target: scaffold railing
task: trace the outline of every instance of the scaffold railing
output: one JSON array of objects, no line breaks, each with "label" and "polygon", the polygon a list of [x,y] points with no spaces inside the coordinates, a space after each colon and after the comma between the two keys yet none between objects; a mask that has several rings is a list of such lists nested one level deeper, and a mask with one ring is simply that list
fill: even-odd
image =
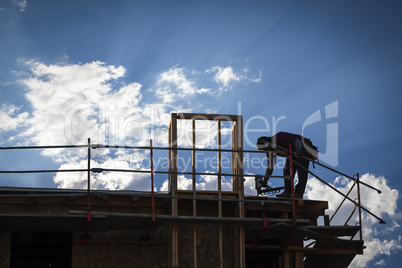
[{"label": "scaffold railing", "polygon": [[[31,170],[0,170],[0,174],[13,174],[36,173],[80,172],[88,172],[88,187],[89,195],[91,190],[90,185],[90,172],[96,173],[107,172],[116,172],[143,173],[150,174],[152,178],[154,174],[197,175],[202,175],[236,177],[255,177],[255,174],[242,174],[215,172],[199,172],[171,171],[153,170],[153,163],[150,170],[124,169],[108,168],[90,167],[90,150],[105,148],[125,149],[144,150],[150,150],[151,157],[151,162],[153,161],[152,150],[197,151],[251,153],[266,153],[265,151],[257,150],[237,150],[217,148],[216,149],[206,148],[189,148],[152,146],[152,139],[149,146],[126,146],[114,145],[92,144],[88,138],[88,145],[59,145],[27,146],[16,146],[0,147],[0,150],[15,150],[38,149],[61,149],[88,148],[88,168],[84,169],[53,169]],[[311,162],[354,181],[355,182],[346,194],[341,192],[333,186],[325,181],[316,174],[306,169],[310,174],[339,194],[344,197],[329,220],[332,220],[346,200],[350,201],[358,208],[365,211],[372,216],[379,220],[382,225],[385,221],[371,212],[360,204],[360,195],[357,202],[349,197],[349,195],[355,185],[359,186],[360,184],[376,191],[380,194],[382,191],[359,180],[359,173],[355,178],[346,174],[328,166],[318,161],[314,161],[307,158]],[[226,201],[251,202],[261,202],[256,200],[238,199],[212,198],[198,197],[173,197],[171,198],[184,199]],[[277,146],[282,152],[289,154],[287,149]],[[305,168],[294,160],[290,162],[297,165],[301,168]],[[276,176],[272,175],[270,178],[287,178],[284,176]],[[151,193],[154,191],[153,178],[152,180]],[[258,175],[264,177],[263,175]]]}]

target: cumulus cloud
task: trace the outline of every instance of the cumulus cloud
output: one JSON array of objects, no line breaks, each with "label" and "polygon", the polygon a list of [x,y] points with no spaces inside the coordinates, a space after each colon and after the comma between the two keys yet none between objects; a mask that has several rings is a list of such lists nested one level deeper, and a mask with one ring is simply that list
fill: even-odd
[{"label": "cumulus cloud", "polygon": [[247,177],[245,178],[244,187],[244,193],[245,195],[249,195],[256,196],[257,194],[257,192],[255,188],[255,181],[253,177]]},{"label": "cumulus cloud", "polygon": [[[201,120],[196,120],[195,123],[196,130],[195,143],[196,148],[217,148],[217,133],[218,135],[217,126],[217,121]],[[178,146],[183,147],[192,147],[192,120],[179,120],[177,126],[177,135],[179,142]],[[221,126],[221,136],[230,136],[231,134],[232,122],[227,126]],[[231,139],[227,138],[226,141],[222,141],[221,148],[227,148],[231,147]]]},{"label": "cumulus cloud", "polygon": [[186,69],[182,67],[180,68],[175,66],[159,75],[157,83],[157,87],[155,91],[158,98],[164,103],[172,103],[178,99],[188,98],[197,94],[208,93],[212,90],[211,89],[205,88],[198,88],[193,80],[189,77],[197,73],[196,71],[190,72]]},{"label": "cumulus cloud", "polygon": [[[402,244],[401,237],[397,237],[389,239],[389,234],[400,228],[396,220],[392,221],[385,226],[379,225],[379,221],[370,215],[363,211],[362,233],[366,248],[363,255],[357,255],[353,261],[350,267],[367,267],[368,264],[379,257],[383,257],[402,250]],[[376,191],[361,185],[361,201],[363,206],[373,213],[381,218],[392,218],[397,215],[397,202],[399,195],[399,191],[388,186],[387,181],[383,176],[378,177],[372,174],[363,174],[360,180],[379,189],[383,192],[379,195]],[[308,199],[323,200],[328,200],[329,204],[329,208],[326,213],[332,215],[342,200],[343,197],[314,178],[310,178],[307,187],[305,195]],[[346,201],[331,223],[331,225],[342,225],[353,210],[354,206],[351,202]],[[332,185],[345,194],[353,185],[352,181],[343,177],[337,177],[332,184]],[[348,223],[348,225],[353,225],[358,222],[357,209]],[[357,198],[356,188],[351,193],[349,197],[353,199]],[[385,262],[386,261],[379,261],[379,265]]]},{"label": "cumulus cloud", "polygon": [[[214,175],[201,175],[201,179],[200,180],[197,184],[197,189],[202,190],[217,190],[218,188],[218,176]],[[228,178],[222,177],[221,178],[222,184],[221,182],[222,191],[232,191],[232,180]]]},{"label": "cumulus cloud", "polygon": [[[261,83],[261,71],[258,76],[253,75],[249,76],[249,72],[248,68],[244,68],[239,74],[235,72],[232,66],[220,67],[222,66],[215,66],[204,71],[192,70],[191,71],[183,67],[175,66],[159,75],[157,85],[154,90],[158,98],[164,103],[172,103],[178,100],[186,98],[187,101],[189,98],[198,96],[204,94],[218,96],[224,92],[233,89],[234,85],[243,80],[254,83]],[[219,86],[216,90],[207,82],[211,79],[210,74],[215,74],[212,78]]]},{"label": "cumulus cloud", "polygon": [[[201,175],[199,180],[196,181],[196,189],[199,190],[212,190],[216,191],[218,188],[218,177],[215,175]],[[192,190],[192,179],[188,178],[184,175],[178,175],[177,177],[178,189],[181,190]],[[221,178],[221,187],[222,191],[232,191],[232,180],[223,176]],[[169,183],[168,180],[165,180],[160,190],[161,191],[168,191],[168,187]]]},{"label": "cumulus cloud", "polygon": [[262,72],[260,70],[258,76],[249,74],[249,69],[245,68],[241,71],[235,72],[232,66],[220,67],[222,66],[215,66],[206,70],[205,73],[210,74],[215,74],[213,78],[215,82],[219,85],[219,89],[214,93],[218,95],[222,94],[224,92],[231,90],[235,85],[241,81],[246,81],[254,83],[261,83]]},{"label": "cumulus cloud", "polygon": [[[108,65],[98,61],[82,64],[63,64],[49,65],[36,61],[29,61],[25,63],[30,67],[30,76],[19,81],[27,87],[26,97],[32,107],[32,112],[16,114],[19,108],[12,106],[2,107],[1,117],[8,123],[3,125],[6,130],[24,126],[24,131],[19,135],[21,139],[28,138],[30,145],[43,145],[86,144],[87,138],[91,138],[91,143],[97,143],[119,145],[146,145],[151,137],[152,109],[144,109],[140,104],[142,97],[140,83],[134,83],[126,84],[118,81],[124,76],[126,71],[124,67]],[[147,174],[131,173],[116,173],[104,172],[99,174],[93,174],[91,185],[95,188],[102,189],[123,189],[128,188],[142,190],[148,188],[149,180]],[[106,149],[99,149],[92,152],[92,166],[100,166],[104,168],[127,169],[141,169],[139,163],[148,154],[139,152],[113,151]],[[82,149],[51,149],[42,152],[61,164],[60,169],[79,169],[86,168],[87,151]],[[86,175],[82,173],[57,173],[54,178],[54,182],[61,188],[86,188]],[[160,118],[169,118],[169,110],[159,106],[153,114],[158,114],[158,126]],[[159,140],[167,140],[167,132],[163,131],[164,138]]]},{"label": "cumulus cloud", "polygon": [[[397,253],[401,252],[402,248],[402,243],[400,235],[397,239],[383,239],[373,238],[367,241],[366,238],[365,244],[366,248],[363,255],[357,255],[353,261],[350,267],[367,267],[369,263],[373,261],[373,259],[379,256],[386,257],[391,255]],[[376,265],[386,266],[386,262],[383,257],[380,261],[376,262]]]},{"label": "cumulus cloud", "polygon": [[386,264],[385,260],[383,259],[381,259],[381,260],[375,263],[375,265],[380,266],[385,266]]},{"label": "cumulus cloud", "polygon": [[[99,61],[83,64],[59,65],[46,65],[40,62],[30,61],[26,63],[30,66],[31,76],[20,81],[27,87],[26,97],[32,106],[33,110],[27,121],[28,128],[22,135],[31,137],[31,141],[35,144],[45,144],[54,145],[71,143],[75,144],[86,143],[86,138],[90,137],[94,143],[103,142],[107,139],[113,140],[125,131],[129,131],[128,124],[133,119],[127,120],[128,116],[140,114],[136,106],[141,99],[140,89],[141,85],[134,83],[122,86],[115,91],[110,82],[124,76],[126,70],[122,67],[108,66]],[[60,155],[60,151],[52,150],[45,153],[56,155]],[[106,120],[113,120],[115,125],[107,124]],[[113,131],[107,127],[114,127]]]},{"label": "cumulus cloud", "polygon": [[[20,129],[20,134],[16,136],[27,145],[46,145],[87,144],[87,138],[91,138],[91,143],[147,146],[151,137],[156,145],[167,146],[168,134],[168,126],[171,112],[192,112],[193,106],[189,100],[197,100],[197,96],[203,95],[208,96],[213,95],[215,91],[199,83],[200,80],[205,81],[204,72],[194,70],[190,71],[183,67],[175,66],[157,76],[155,84],[145,92],[154,93],[161,103],[147,103],[143,101],[143,86],[138,82],[124,83],[126,69],[122,66],[108,65],[99,61],[86,63],[70,64],[65,61],[55,64],[48,64],[35,60],[30,60],[25,62],[29,69],[28,73],[17,73],[23,77],[20,81],[26,88],[25,96],[30,105],[30,111],[13,105],[1,106],[0,117],[4,123],[1,127],[0,132]],[[138,154],[125,151],[123,159],[120,151],[116,153],[109,149],[99,149],[92,152],[93,165],[127,168],[142,168],[137,164],[142,160],[137,158]],[[97,188],[114,189],[121,189],[146,185],[145,177],[138,175],[103,173],[94,175],[93,186]],[[53,149],[43,151],[44,154],[60,164],[61,169],[78,168],[85,165],[87,150]],[[198,148],[216,148],[217,130],[216,122],[208,122],[206,126],[196,126],[203,131],[197,131],[196,144]],[[58,173],[53,179],[60,187],[73,188],[83,188],[86,182],[86,177],[76,173]],[[191,127],[179,123],[179,139],[182,146],[191,146]],[[209,177],[201,177],[200,187],[208,187],[214,180]],[[228,71],[223,71],[218,77],[225,83],[231,83],[227,79]],[[229,135],[231,126],[222,127],[222,136]]]},{"label": "cumulus cloud", "polygon": [[[153,131],[157,133],[157,140],[167,142],[167,125],[173,108],[162,105],[151,107],[145,104],[141,104],[142,96],[141,91],[142,85],[134,82],[129,84],[120,82],[126,72],[125,67],[108,65],[98,61],[82,64],[61,64],[49,65],[36,61],[25,62],[30,68],[30,76],[19,81],[27,87],[26,97],[32,107],[32,111],[29,115],[25,112],[17,115],[13,112],[18,110],[15,106],[3,107],[1,115],[6,117],[8,124],[3,126],[8,129],[21,125],[25,125],[25,131],[20,134],[21,139],[29,137],[29,145],[45,145],[86,144],[87,138],[91,138],[91,143],[96,143],[118,145],[147,145]],[[134,152],[121,150],[97,149],[92,152],[92,166],[100,166],[104,168],[127,169],[141,169],[140,163],[147,154],[143,152]],[[105,172],[98,174],[93,174],[92,184],[93,188],[108,189],[147,189],[149,182],[148,176],[137,173],[112,173]],[[61,164],[60,169],[74,169],[86,168],[87,151],[80,149],[52,149],[42,152]],[[54,176],[54,181],[59,187],[68,188],[85,188],[86,182],[86,175],[81,173],[59,173]]]},{"label": "cumulus cloud", "polygon": [[0,131],[6,131],[15,130],[19,127],[23,125],[28,116],[27,112],[18,113],[21,108],[22,107],[17,107],[14,105],[1,105],[0,110]]},{"label": "cumulus cloud", "polygon": [[195,87],[194,82],[188,79],[187,78],[185,74],[185,69],[183,68],[174,67],[161,74],[159,79],[158,81],[159,83],[163,83],[165,82],[169,84],[175,85],[180,91],[181,92],[187,95],[192,95],[199,90]]},{"label": "cumulus cloud", "polygon": [[230,66],[224,68],[217,66],[216,66],[209,70],[209,71],[213,72],[217,72],[214,78],[214,80],[218,83],[223,84],[221,85],[225,88],[228,88],[231,82],[238,82],[240,79],[240,77],[233,72],[233,68]]},{"label": "cumulus cloud", "polygon": [[[149,174],[145,173],[111,172],[104,172],[100,173],[91,173],[91,189],[110,189],[115,190],[132,189],[150,191],[151,189],[151,183],[149,178]],[[127,157],[121,157],[115,158],[109,157],[104,160],[91,160],[91,167],[101,167],[109,169],[119,169],[123,170],[136,169],[140,170],[139,162],[133,162]],[[58,173],[54,178],[55,183],[61,188],[78,189],[87,188],[87,173],[79,173],[73,176],[69,173]],[[60,166],[60,169],[85,169],[87,166],[87,160],[81,159],[80,161],[67,163]],[[141,154],[144,158],[145,155]]]}]

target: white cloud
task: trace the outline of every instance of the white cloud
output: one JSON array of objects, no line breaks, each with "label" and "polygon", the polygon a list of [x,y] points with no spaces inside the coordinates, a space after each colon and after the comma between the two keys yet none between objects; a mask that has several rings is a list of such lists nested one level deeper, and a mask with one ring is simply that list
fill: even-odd
[{"label": "white cloud", "polygon": [[[191,190],[192,188],[192,179],[187,178],[183,175],[178,175],[177,177],[177,181],[178,189],[183,190]],[[166,179],[163,183],[161,189],[160,187],[160,191],[169,191],[168,185],[169,187],[169,181],[167,180]]]},{"label": "white cloud", "polygon": [[6,131],[15,130],[23,124],[27,118],[29,114],[26,112],[18,113],[18,112],[21,108],[22,107],[17,107],[13,105],[2,105],[0,108],[0,131]]},{"label": "white cloud", "polygon": [[[397,237],[389,239],[389,235],[401,227],[395,220],[385,226],[379,225],[379,221],[370,215],[363,211],[363,220],[362,224],[363,228],[363,237],[366,248],[363,255],[357,255],[353,261],[350,267],[367,267],[368,263],[384,255],[389,255],[402,251],[402,242],[400,237]],[[371,174],[365,174],[361,176],[361,181],[381,190],[383,194],[379,194],[373,190],[361,184],[361,201],[363,206],[373,213],[381,218],[388,217],[392,218],[397,215],[397,202],[399,194],[398,190],[392,189],[388,186],[387,181],[383,176],[377,177]],[[329,210],[325,213],[332,215],[334,211],[343,199],[343,197],[314,178],[310,178],[307,185],[306,193],[307,199],[324,200],[328,200],[329,204]],[[331,225],[343,225],[345,221],[353,209],[354,205],[350,202],[346,201],[331,223]],[[334,180],[334,185],[337,185],[337,189],[346,194],[352,185],[352,181],[346,178],[339,177]],[[353,226],[358,220],[358,215],[356,211],[348,224]],[[349,197],[354,200],[357,196],[355,186]]]},{"label": "white cloud", "polygon": [[188,79],[187,78],[185,74],[185,69],[183,68],[174,67],[161,74],[159,79],[158,81],[159,83],[163,83],[165,82],[169,84],[175,85],[178,90],[185,95],[193,95],[198,89],[195,87],[194,82]]},{"label": "white cloud", "polygon": [[230,66],[224,68],[217,66],[216,66],[209,70],[212,72],[217,72],[214,78],[214,79],[217,83],[221,83],[224,88],[228,88],[230,83],[233,82],[238,82],[240,79],[240,77],[233,72],[233,68]]},{"label": "white cloud", "polygon": [[172,103],[179,99],[185,99],[193,96],[197,94],[210,93],[212,89],[204,88],[198,88],[195,83],[189,76],[197,75],[199,73],[194,71],[190,72],[187,69],[174,66],[167,71],[160,74],[157,83],[157,87],[155,90],[157,97],[162,100],[163,103]]},{"label": "white cloud", "polygon": [[[27,123],[31,126],[23,135],[32,136],[32,141],[37,144],[65,144],[72,141],[85,142],[87,137],[91,137],[95,143],[99,141],[99,115],[100,106],[103,102],[108,105],[118,101],[119,111],[129,109],[129,105],[138,103],[141,97],[138,84],[131,84],[114,91],[112,87],[108,82],[122,77],[126,71],[123,67],[107,66],[100,62],[94,62],[85,64],[63,65],[46,65],[40,62],[30,61],[26,63],[31,67],[32,76],[21,81],[28,89],[26,96],[32,105],[33,111]],[[66,131],[72,135],[66,136]]]},{"label": "white cloud", "polygon": [[13,4],[14,3],[19,6],[20,9],[18,10],[21,12],[25,11],[26,8],[28,4],[29,3],[25,0],[13,0]]},{"label": "white cloud", "polygon": [[244,188],[244,193],[245,195],[249,195],[256,196],[257,194],[257,192],[255,188],[255,181],[253,177],[245,177]]},{"label": "white cloud", "polygon": [[[217,133],[218,135],[217,126],[217,121],[207,120],[196,120],[196,127],[195,146],[198,148],[217,148]],[[179,120],[177,126],[177,131],[178,145],[181,147],[192,147],[192,120]],[[232,123],[229,127],[221,126],[221,137],[227,136],[231,136],[231,131]],[[230,142],[222,142],[222,148],[227,148],[231,146],[231,138],[226,140]]]},{"label": "white cloud", "polygon": [[[191,107],[183,108],[172,103],[152,104],[142,103],[142,85],[138,83],[125,84],[119,81],[123,78],[126,72],[125,68],[121,66],[116,67],[97,61],[81,64],[69,64],[65,62],[58,64],[48,65],[38,61],[31,60],[26,62],[30,69],[29,76],[19,81],[26,86],[26,99],[31,103],[32,113],[20,112],[20,107],[10,105],[1,107],[0,116],[2,120],[1,131],[14,130],[19,127],[23,127],[24,131],[17,137],[30,141],[25,144],[39,145],[87,144],[87,138],[91,138],[91,143],[130,145],[149,145],[149,139],[153,137],[155,145],[167,145],[167,126],[170,120],[170,112],[191,112]],[[192,80],[187,78],[188,72],[183,68],[174,67],[160,75],[157,84],[163,89],[162,85],[172,90],[174,99],[209,92],[203,88],[197,88]],[[146,177],[132,174],[117,174],[95,174],[93,186],[107,189],[124,188],[138,186],[141,190],[143,183],[135,184]],[[86,162],[86,150],[54,149],[42,152],[61,164],[60,168],[77,168]],[[86,179],[84,175],[77,173],[60,173],[55,176],[54,180],[60,187],[77,188],[83,188],[86,183]],[[127,167],[128,163],[112,154],[110,150],[104,149],[94,151],[94,164]],[[197,147],[213,146],[216,136],[216,123],[210,133],[205,131],[197,134]],[[139,159],[130,163],[130,167],[138,163]],[[132,154],[125,152],[125,157],[132,158]],[[222,128],[223,134],[227,133],[226,129]],[[106,178],[110,178],[110,182],[106,182]],[[169,95],[167,91],[164,99]],[[207,185],[208,178],[204,181]],[[183,132],[188,133],[189,129]]]},{"label": "white cloud", "polygon": [[[30,145],[47,145],[86,144],[87,138],[91,138],[91,143],[97,143],[117,145],[148,145],[153,131],[155,136],[154,144],[166,145],[167,139],[167,127],[170,117],[170,112],[178,107],[162,105],[148,105],[142,102],[141,85],[137,83],[124,84],[118,81],[125,76],[126,70],[121,66],[110,66],[98,61],[82,64],[69,64],[49,65],[36,61],[29,61],[25,63],[30,67],[30,76],[20,81],[27,89],[26,97],[32,107],[32,111],[29,116],[27,112],[16,114],[19,110],[14,106],[4,106],[0,115],[8,123],[2,127],[8,129],[14,129],[19,126],[24,126],[25,131],[19,136],[20,140],[28,138]],[[143,190],[148,188],[149,178],[148,174],[126,173],[105,173],[93,174],[92,187],[106,189],[134,189]],[[139,157],[138,152],[122,151],[117,152],[106,149],[93,150],[92,157],[93,165],[107,168],[130,169],[134,168],[141,169],[140,163],[144,157]],[[61,164],[60,169],[85,168],[87,153],[84,149],[53,149],[42,152]],[[64,188],[86,188],[86,174],[76,173],[58,173],[54,178],[55,183]]]},{"label": "white cloud", "polygon": [[215,66],[205,71],[206,74],[215,73],[214,78],[213,76],[214,81],[220,85],[218,89],[213,93],[219,95],[223,93],[232,89],[234,85],[242,81],[256,83],[261,83],[262,72],[260,70],[258,76],[252,75],[250,78],[249,74],[249,68],[243,68],[242,72],[235,72],[232,66],[220,67],[222,66]]},{"label": "white cloud", "polygon": [[[157,86],[154,90],[158,98],[164,103],[172,103],[178,100],[185,100],[189,101],[189,98],[195,97],[201,94],[220,96],[223,92],[231,90],[234,86],[236,84],[243,80],[255,83],[260,83],[262,74],[260,70],[259,76],[253,76],[249,77],[247,73],[249,72],[248,68],[243,68],[243,74],[239,74],[234,71],[232,66],[221,67],[219,66],[215,66],[202,72],[195,70],[190,71],[185,68],[174,66],[167,71],[162,73],[158,78]],[[212,78],[219,86],[216,90],[209,86],[209,82]],[[215,73],[214,77],[210,77],[209,74],[212,74]]]},{"label": "white cloud", "polygon": [[380,266],[385,266],[386,264],[385,260],[383,259],[381,259],[381,260],[375,263],[375,265]]},{"label": "white cloud", "polygon": [[[12,137],[27,145],[46,145],[87,144],[87,138],[91,138],[91,143],[145,146],[149,144],[149,139],[153,138],[155,146],[167,146],[168,135],[167,135],[171,112],[192,112],[193,106],[189,100],[196,100],[199,95],[209,96],[217,93],[206,86],[197,86],[206,80],[204,72],[182,68],[175,66],[157,76],[154,89],[145,91],[154,93],[162,102],[161,104],[145,103],[142,98],[143,89],[141,84],[135,82],[127,84],[122,81],[126,72],[125,67],[109,65],[99,61],[86,63],[70,64],[66,55],[60,63],[50,65],[34,60],[25,62],[30,69],[28,73],[16,72],[16,74],[24,77],[20,81],[26,88],[25,98],[30,102],[31,112],[22,111],[22,107],[10,105],[1,107],[0,118],[3,122],[0,131],[15,130],[20,127],[22,131],[18,136]],[[112,189],[121,189],[147,185],[145,176],[121,173],[119,174],[104,173],[94,174],[93,187]],[[105,149],[93,150],[92,164],[102,166],[106,165],[124,168],[141,168],[138,164],[142,161],[131,152],[125,152],[122,159],[121,152]],[[50,156],[52,160],[60,163],[60,169],[85,167],[87,153],[85,149],[53,149],[43,151],[44,155]],[[196,121],[207,126],[197,126],[196,144],[198,148],[216,148],[217,123]],[[53,179],[60,187],[75,188],[85,188],[87,176],[79,173],[58,173]],[[191,126],[183,126],[179,123],[179,141],[182,146],[191,146]],[[231,67],[222,69],[218,76],[224,83],[230,83],[234,71]],[[205,188],[211,187],[215,182],[214,176],[203,176],[198,187]],[[230,125],[222,127],[222,136],[230,135]],[[223,187],[229,187],[229,182],[223,181]],[[183,179],[183,187],[187,187]]]},{"label": "white cloud", "polygon": [[[196,189],[199,190],[215,190],[215,192],[218,188],[218,177],[215,175],[202,175],[201,174],[200,179],[197,180],[196,185]],[[177,184],[178,184],[177,188],[180,190],[192,190],[192,179],[188,178],[183,175],[178,175],[177,178]],[[221,187],[222,191],[232,191],[232,183],[231,179],[223,177],[221,177],[221,181],[222,181]],[[160,187],[160,191],[168,191],[168,180],[165,180],[161,188]]]},{"label": "white cloud", "polygon": [[[402,243],[400,236],[399,238],[390,240],[384,239],[383,240],[375,238],[365,241],[366,248],[363,255],[357,255],[353,261],[350,267],[367,267],[368,263],[374,260],[374,258],[381,256],[389,256],[396,253],[400,252],[402,250],[401,241]],[[378,264],[385,264],[385,262],[380,260]]]},{"label": "white cloud", "polygon": [[[199,176],[201,177],[198,183],[197,184],[197,189],[200,190],[217,190],[218,188],[218,176],[214,175],[203,175]],[[221,185],[222,191],[231,191],[232,189],[232,183],[231,179],[223,177],[221,177],[222,184]]]},{"label": "white cloud", "polygon": [[[114,190],[131,189],[150,191],[151,187],[150,177],[148,173],[111,172],[104,172],[100,173],[91,173],[91,189],[110,189]],[[108,157],[104,159],[99,159],[91,160],[91,167],[101,167],[107,169],[118,169],[122,170],[137,169],[141,169],[138,161],[131,161],[133,158],[140,159],[145,157],[145,155],[137,152],[138,155],[129,157],[126,154],[125,157]],[[58,184],[60,188],[78,189],[87,188],[87,172],[80,173],[58,173],[54,178],[54,182]],[[85,169],[87,166],[87,159],[83,159],[79,161],[67,163],[60,166],[60,169]]]}]

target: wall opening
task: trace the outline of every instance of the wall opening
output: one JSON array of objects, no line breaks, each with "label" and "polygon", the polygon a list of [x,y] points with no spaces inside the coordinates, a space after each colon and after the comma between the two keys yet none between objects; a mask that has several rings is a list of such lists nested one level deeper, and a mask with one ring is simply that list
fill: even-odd
[{"label": "wall opening", "polygon": [[11,244],[10,263],[10,267],[71,267],[72,253],[72,233],[62,232],[16,232],[11,234]]}]

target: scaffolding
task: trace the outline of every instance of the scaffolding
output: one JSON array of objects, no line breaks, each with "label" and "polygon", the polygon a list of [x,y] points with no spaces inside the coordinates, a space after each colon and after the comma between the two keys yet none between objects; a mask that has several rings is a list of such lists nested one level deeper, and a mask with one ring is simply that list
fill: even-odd
[{"label": "scaffolding", "polygon": [[[151,231],[160,224],[169,224],[168,251],[168,262],[170,267],[180,267],[180,225],[192,224],[192,267],[199,267],[198,230],[202,225],[214,225],[218,230],[218,262],[215,266],[224,267],[226,259],[223,225],[233,225],[233,245],[232,262],[234,267],[246,267],[246,263],[260,251],[272,252],[260,262],[259,266],[269,261],[278,265],[273,267],[319,267],[324,263],[329,267],[347,267],[356,254],[363,254],[363,242],[361,218],[362,209],[383,223],[386,223],[360,204],[360,184],[370,187],[380,193],[380,191],[360,181],[359,174],[351,177],[316,161],[314,163],[353,180],[354,184],[348,193],[344,194],[310,171],[309,173],[345,197],[331,218],[323,213],[327,207],[326,202],[295,199],[293,190],[291,199],[270,198],[265,196],[244,197],[244,178],[256,176],[251,174],[244,174],[243,153],[266,153],[261,151],[243,150],[243,130],[242,115],[231,115],[172,113],[169,125],[169,147],[154,147],[151,139],[149,146],[127,146],[92,144],[89,138],[86,145],[0,147],[0,150],[68,148],[88,148],[88,165],[86,169],[33,170],[17,171],[0,171],[0,173],[76,172],[87,172],[87,191],[77,191],[64,193],[44,191],[29,190],[30,194],[22,193],[0,194],[1,199],[20,197],[24,198],[53,197],[74,197],[86,198],[86,210],[70,210],[68,215],[61,218],[72,222],[72,226],[78,226],[84,216],[86,221],[81,237],[84,242],[89,238],[89,232],[96,230],[105,230],[105,226],[123,228],[117,222],[120,218],[128,219],[132,225],[139,224],[145,232],[143,240],[149,240]],[[91,189],[91,172],[95,173],[108,172],[122,172],[145,173],[150,175],[151,187],[150,192],[107,191],[106,195],[111,196],[127,195],[148,200],[151,204],[150,214],[93,211],[90,203],[99,202],[92,199],[105,195],[105,191]],[[91,149],[108,148],[150,150],[150,170],[91,168]],[[216,122],[216,149],[197,148],[196,143],[197,128],[195,123],[200,120]],[[196,160],[198,151],[217,153],[217,172],[197,172]],[[343,226],[330,226],[330,222],[346,200],[350,201],[356,206]],[[181,119],[191,122],[191,148],[180,147],[178,136],[178,123]],[[168,171],[154,170],[153,155],[154,150],[168,150]],[[154,174],[168,174],[169,188],[168,194],[154,193]],[[201,175],[217,176],[217,190],[205,190],[197,189],[197,178]],[[178,170],[178,151],[191,151],[192,164],[191,172]],[[231,136],[231,149],[222,149],[222,122],[232,123]],[[18,221],[21,217],[2,213],[0,217],[4,220],[0,227],[3,231],[12,230],[12,222]],[[190,190],[178,190],[178,175],[191,175],[192,185]],[[222,172],[222,153],[231,153],[232,173]],[[155,206],[164,206],[157,200],[169,200],[169,214],[158,214]],[[222,177],[231,177],[232,191],[222,190]],[[346,225],[357,208],[359,215],[359,226]],[[294,164],[299,164],[292,159],[292,146],[281,150],[288,152],[292,169]],[[356,184],[358,195],[357,201],[351,199],[349,195]],[[210,215],[199,215],[200,206],[211,209]],[[324,217],[324,226],[317,226],[317,219],[320,215]],[[42,216],[29,215],[31,219],[41,222]],[[303,241],[307,239],[315,241],[304,247]],[[352,240],[359,231],[360,236],[358,240]],[[346,240],[338,237],[349,236]],[[282,178],[283,176],[272,176]]]}]

